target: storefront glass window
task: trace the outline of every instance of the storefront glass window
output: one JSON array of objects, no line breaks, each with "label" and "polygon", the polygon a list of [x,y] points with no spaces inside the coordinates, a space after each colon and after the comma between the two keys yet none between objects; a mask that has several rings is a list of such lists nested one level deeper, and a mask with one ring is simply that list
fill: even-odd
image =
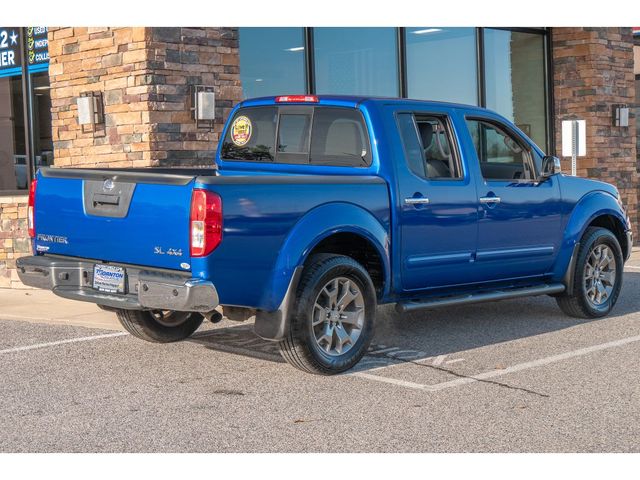
[{"label": "storefront glass window", "polygon": [[405,31],[408,98],[444,101],[478,105],[477,84],[476,36],[475,28],[415,27],[407,27]]},{"label": "storefront glass window", "polygon": [[391,96],[398,96],[399,91],[398,84],[396,29],[392,28],[314,28],[314,47],[316,91],[320,94],[341,94]]},{"label": "storefront glass window", "polygon": [[[53,165],[53,150],[48,68],[49,60],[48,50],[47,27],[0,27],[0,193],[9,191],[26,190],[29,185],[31,172],[39,167]],[[26,95],[23,87],[25,79],[27,84]],[[20,48],[24,42],[24,56]]]},{"label": "storefront glass window", "polygon": [[26,189],[28,184],[28,173],[25,143],[25,128],[23,110],[23,100],[21,80],[21,76],[6,76],[0,78],[0,191]]},{"label": "storefront glass window", "polygon": [[300,28],[265,28],[245,27],[239,29],[240,73],[244,97],[248,98],[274,95],[306,93],[305,72],[304,30]]},{"label": "storefront glass window", "polygon": [[51,117],[51,100],[48,73],[42,72],[31,75],[33,94],[33,100],[34,129],[33,133],[34,141],[34,150],[36,165],[36,169],[41,166],[48,166],[53,165],[53,147]]},{"label": "storefront glass window", "polygon": [[486,105],[512,121],[543,149],[547,149],[546,140],[546,113],[544,36],[536,34],[492,29],[484,29],[484,43],[486,98]]}]

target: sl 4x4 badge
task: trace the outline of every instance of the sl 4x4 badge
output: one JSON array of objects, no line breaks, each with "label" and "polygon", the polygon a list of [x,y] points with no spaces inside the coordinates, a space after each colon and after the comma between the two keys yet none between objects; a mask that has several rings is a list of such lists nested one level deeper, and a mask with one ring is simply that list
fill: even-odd
[{"label": "sl 4x4 badge", "polygon": [[165,251],[162,247],[158,246],[157,246],[155,247],[154,248],[154,254],[161,255],[165,255],[176,256],[181,257],[183,254],[182,249],[169,248]]}]

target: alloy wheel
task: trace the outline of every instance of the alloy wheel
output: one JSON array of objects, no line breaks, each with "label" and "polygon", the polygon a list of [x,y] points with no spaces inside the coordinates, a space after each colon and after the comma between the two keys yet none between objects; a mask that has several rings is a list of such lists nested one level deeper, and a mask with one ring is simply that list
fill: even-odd
[{"label": "alloy wheel", "polygon": [[352,280],[345,277],[337,277],[328,282],[320,291],[313,306],[312,327],[316,342],[322,351],[331,356],[338,356],[346,353],[354,346],[361,334],[364,324],[365,313],[364,298],[359,286]]},{"label": "alloy wheel", "polygon": [[609,299],[614,289],[616,280],[616,262],[613,252],[610,247],[604,244],[598,244],[589,253],[584,270],[584,284],[587,300],[595,307],[600,307]]}]

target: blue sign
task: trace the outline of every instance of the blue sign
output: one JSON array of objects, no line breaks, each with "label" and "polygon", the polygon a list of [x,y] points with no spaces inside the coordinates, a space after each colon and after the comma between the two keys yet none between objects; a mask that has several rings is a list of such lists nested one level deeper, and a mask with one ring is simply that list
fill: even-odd
[{"label": "blue sign", "polygon": [[47,70],[49,61],[47,27],[27,27],[27,51],[29,70],[31,72]]},{"label": "blue sign", "polygon": [[[22,71],[22,59],[20,51],[20,42],[23,41],[20,37],[20,27],[0,27],[0,77],[21,75]],[[27,27],[26,32],[27,36],[26,40],[27,62],[28,72],[33,73],[48,70],[49,61],[47,27]]]},{"label": "blue sign", "polygon": [[22,67],[20,52],[19,35],[19,28],[15,27],[0,27],[0,77],[16,75],[21,75]]}]

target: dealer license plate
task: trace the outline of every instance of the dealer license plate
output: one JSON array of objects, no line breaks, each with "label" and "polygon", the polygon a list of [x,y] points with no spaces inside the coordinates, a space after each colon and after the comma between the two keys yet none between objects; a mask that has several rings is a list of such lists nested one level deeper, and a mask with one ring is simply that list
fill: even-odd
[{"label": "dealer license plate", "polygon": [[93,283],[93,288],[103,292],[114,293],[124,293],[125,287],[125,269],[121,267],[97,264],[94,266]]}]

